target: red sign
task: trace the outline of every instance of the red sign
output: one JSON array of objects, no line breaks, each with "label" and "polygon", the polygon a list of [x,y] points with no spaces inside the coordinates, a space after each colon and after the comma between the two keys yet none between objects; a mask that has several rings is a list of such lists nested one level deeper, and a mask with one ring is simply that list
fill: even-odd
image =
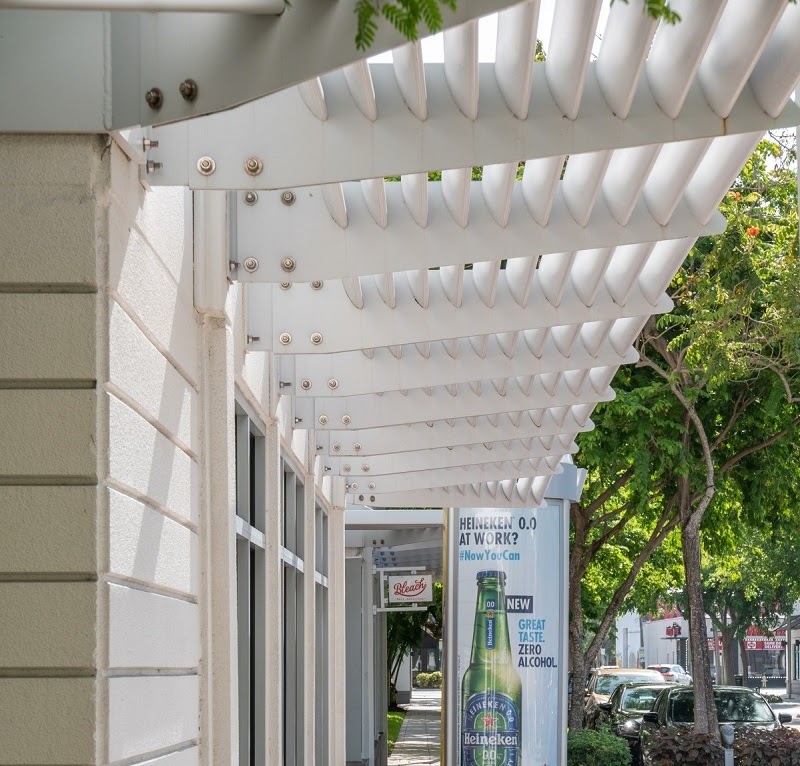
[{"label": "red sign", "polygon": [[388,578],[389,582],[389,603],[415,602],[428,602],[432,601],[432,575],[416,575],[414,576],[391,576]]}]

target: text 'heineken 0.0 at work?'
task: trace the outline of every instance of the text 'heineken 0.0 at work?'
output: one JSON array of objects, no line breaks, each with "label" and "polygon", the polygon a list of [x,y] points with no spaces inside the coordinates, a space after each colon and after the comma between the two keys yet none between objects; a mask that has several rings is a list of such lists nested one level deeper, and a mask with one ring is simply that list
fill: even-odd
[{"label": "text 'heineken 0.0 at work?'", "polygon": [[456,655],[458,755],[447,760],[460,766],[558,766],[564,753],[558,723],[565,715],[564,568],[563,548],[565,537],[562,509],[554,507],[531,509],[460,509],[452,535],[457,547]]}]

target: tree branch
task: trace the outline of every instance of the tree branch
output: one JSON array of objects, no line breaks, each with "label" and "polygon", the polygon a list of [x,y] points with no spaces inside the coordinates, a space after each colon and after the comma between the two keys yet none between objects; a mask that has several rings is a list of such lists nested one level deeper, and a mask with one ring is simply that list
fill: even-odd
[{"label": "tree branch", "polygon": [[751,445],[730,458],[719,468],[719,473],[724,473],[745,457],[768,447],[781,439],[800,423],[800,415],[792,420],[788,427],[774,434],[767,439],[756,445]]}]

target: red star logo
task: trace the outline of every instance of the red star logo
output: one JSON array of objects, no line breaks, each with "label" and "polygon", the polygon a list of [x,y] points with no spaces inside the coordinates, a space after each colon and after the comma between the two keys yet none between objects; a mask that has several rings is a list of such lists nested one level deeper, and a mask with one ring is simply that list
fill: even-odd
[{"label": "red star logo", "polygon": [[485,728],[495,728],[498,719],[490,713],[484,715],[483,721]]},{"label": "red star logo", "polygon": [[493,617],[494,615],[494,611],[492,610],[487,611],[487,617]]}]

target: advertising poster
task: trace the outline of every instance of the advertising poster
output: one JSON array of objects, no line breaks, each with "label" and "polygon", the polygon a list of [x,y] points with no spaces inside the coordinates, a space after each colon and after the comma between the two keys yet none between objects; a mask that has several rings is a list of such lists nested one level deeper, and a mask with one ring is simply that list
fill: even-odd
[{"label": "advertising poster", "polygon": [[453,534],[457,564],[456,625],[456,669],[457,752],[451,762],[461,766],[561,766],[564,756],[566,674],[565,545],[562,509],[553,506],[534,509],[459,509]]}]

